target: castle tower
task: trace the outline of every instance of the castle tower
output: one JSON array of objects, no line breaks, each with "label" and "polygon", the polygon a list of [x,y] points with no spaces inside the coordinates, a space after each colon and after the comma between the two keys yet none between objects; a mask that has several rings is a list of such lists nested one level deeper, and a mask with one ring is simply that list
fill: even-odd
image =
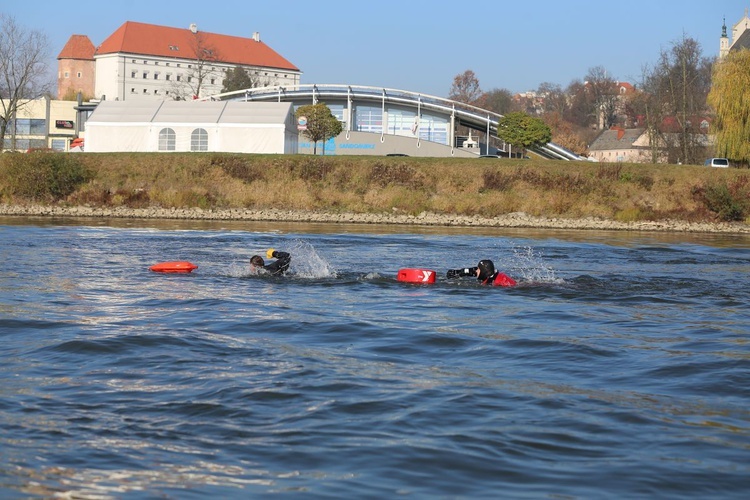
[{"label": "castle tower", "polygon": [[58,56],[58,99],[65,99],[74,100],[79,92],[87,99],[94,96],[95,78],[95,63],[94,56],[96,48],[86,35],[72,35]]}]

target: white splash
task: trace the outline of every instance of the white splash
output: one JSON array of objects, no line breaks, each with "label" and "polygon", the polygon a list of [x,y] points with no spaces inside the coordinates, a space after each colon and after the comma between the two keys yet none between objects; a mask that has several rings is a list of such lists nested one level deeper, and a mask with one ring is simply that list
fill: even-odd
[{"label": "white splash", "polygon": [[336,277],[336,272],[326,260],[318,254],[316,250],[309,242],[301,240],[295,240],[291,246],[284,250],[289,252],[292,256],[290,271],[294,276],[304,278],[315,278]]},{"label": "white splash", "polygon": [[533,283],[561,283],[564,281],[557,277],[553,268],[545,263],[541,255],[531,247],[513,247],[508,259],[504,264],[510,269],[512,269],[512,275],[521,281]]}]

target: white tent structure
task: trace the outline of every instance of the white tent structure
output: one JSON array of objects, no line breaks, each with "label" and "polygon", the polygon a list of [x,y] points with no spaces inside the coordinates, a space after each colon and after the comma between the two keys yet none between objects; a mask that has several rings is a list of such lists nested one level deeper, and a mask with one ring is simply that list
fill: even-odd
[{"label": "white tent structure", "polygon": [[85,139],[87,152],[179,152],[200,151],[273,154],[297,154],[299,134],[291,103],[269,102],[210,101],[103,101],[96,108],[86,123]]}]

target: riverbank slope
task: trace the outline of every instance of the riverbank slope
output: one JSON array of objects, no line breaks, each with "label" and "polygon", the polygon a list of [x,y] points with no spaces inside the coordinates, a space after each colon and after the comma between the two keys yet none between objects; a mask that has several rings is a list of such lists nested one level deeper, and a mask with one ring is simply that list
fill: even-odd
[{"label": "riverbank slope", "polygon": [[304,222],[328,222],[552,228],[721,232],[750,232],[750,176],[747,170],[668,165],[615,164],[534,160],[377,157],[336,157],[245,155],[208,153],[76,154],[50,154],[0,155],[0,214],[6,215],[299,221]]}]

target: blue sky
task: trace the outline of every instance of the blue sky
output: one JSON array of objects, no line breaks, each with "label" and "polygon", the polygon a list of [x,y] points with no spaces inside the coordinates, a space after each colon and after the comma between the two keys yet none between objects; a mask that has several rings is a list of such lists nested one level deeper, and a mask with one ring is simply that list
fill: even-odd
[{"label": "blue sky", "polygon": [[172,2],[151,1],[109,2],[79,0],[67,4],[49,1],[2,1],[0,12],[13,16],[24,28],[41,30],[51,41],[50,63],[56,72],[56,57],[71,34],[86,34],[96,46],[127,20],[185,28],[195,22],[200,30],[249,37],[258,30],[263,41],[302,70],[302,83],[339,83],[388,87],[447,97],[454,77],[468,69],[474,70],[482,89],[505,88],[515,93],[535,89],[544,81],[567,86],[573,79],[583,79],[590,67],[603,66],[613,78],[638,84],[645,66],[654,64],[660,52],[688,35],[700,42],[705,56],[717,55],[724,15],[729,28],[743,17],[750,0],[631,0],[627,2],[571,0],[565,1],[530,0],[518,2],[498,0],[470,0],[466,2],[444,2],[439,0],[321,1],[210,2],[187,0]]}]

